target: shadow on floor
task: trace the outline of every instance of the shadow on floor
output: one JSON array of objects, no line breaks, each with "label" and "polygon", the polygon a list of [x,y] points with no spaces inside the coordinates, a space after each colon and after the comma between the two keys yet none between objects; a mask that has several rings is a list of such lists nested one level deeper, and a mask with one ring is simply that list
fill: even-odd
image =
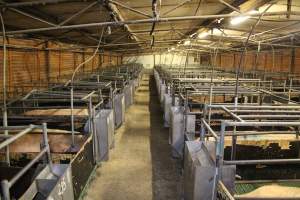
[{"label": "shadow on floor", "polygon": [[171,148],[168,142],[169,129],[163,127],[163,114],[161,106],[158,99],[158,94],[156,88],[154,76],[150,74],[149,81],[149,104],[151,131],[150,139],[150,143],[152,162],[152,186],[153,200],[181,199],[181,194],[182,188],[180,170],[180,161],[172,158],[171,155]]}]

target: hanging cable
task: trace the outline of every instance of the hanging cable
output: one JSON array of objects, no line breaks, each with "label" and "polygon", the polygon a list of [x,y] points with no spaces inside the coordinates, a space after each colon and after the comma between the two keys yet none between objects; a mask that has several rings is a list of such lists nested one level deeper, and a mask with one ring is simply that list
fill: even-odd
[{"label": "hanging cable", "polygon": [[[152,7],[153,17],[156,19],[158,19],[159,15],[157,9],[157,0],[152,0]],[[152,36],[154,32],[156,24],[155,20],[152,25],[151,32],[150,30],[150,35]],[[161,6],[161,3],[160,4]]]},{"label": "hanging cable", "polygon": [[[224,34],[224,32],[222,32],[222,34],[218,41],[216,48],[213,49],[213,53],[211,49],[210,51],[210,55],[211,59],[210,64],[211,62],[211,74],[210,83],[209,100],[209,105],[213,104],[212,103],[212,96],[213,86],[214,70],[214,66],[216,66],[217,58],[220,44],[221,44]],[[209,110],[208,118],[208,122],[210,125],[211,117],[211,107]]]},{"label": "hanging cable", "polygon": [[72,142],[72,147],[76,146],[75,145],[75,140],[74,136],[75,132],[74,117],[74,111],[73,113],[74,105],[74,79],[77,71],[86,63],[90,61],[94,58],[98,51],[100,47],[102,38],[103,36],[104,31],[104,27],[103,26],[102,30],[97,47],[94,52],[93,55],[83,62],[78,65],[75,69],[72,75],[71,82],[70,98],[71,104],[71,124]]},{"label": "hanging cable", "polygon": [[184,69],[184,77],[186,73],[186,69],[188,64],[189,50],[187,50],[185,62]]},{"label": "hanging cable", "polygon": [[256,22],[252,27],[247,38],[245,43],[244,44],[244,51],[242,51],[242,53],[240,57],[238,68],[236,70],[236,78],[235,95],[235,104],[237,101],[238,95],[238,91],[239,77],[241,66],[244,61],[245,52],[246,52],[249,42],[250,38],[254,31],[255,27],[259,24],[261,19],[263,16],[275,2],[272,2],[259,16],[259,17]]},{"label": "hanging cable", "polygon": [[259,54],[260,52],[261,46],[261,42],[258,42],[258,45],[257,50],[255,56],[255,60],[254,67],[252,75],[252,78],[256,78],[257,75],[256,74],[257,67]]}]

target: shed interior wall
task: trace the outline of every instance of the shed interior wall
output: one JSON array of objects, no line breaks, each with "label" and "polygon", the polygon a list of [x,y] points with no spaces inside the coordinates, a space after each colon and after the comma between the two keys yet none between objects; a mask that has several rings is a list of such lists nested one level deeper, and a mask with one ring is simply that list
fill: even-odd
[{"label": "shed interior wall", "polygon": [[[8,98],[11,98],[15,96],[19,96],[35,88],[42,88],[48,86],[48,82],[55,82],[59,81],[61,77],[72,74],[75,68],[86,59],[93,55],[93,49],[75,49],[72,45],[61,43],[40,40],[28,39],[10,39],[7,42],[7,69],[6,73]],[[81,68],[81,72],[95,71],[99,68],[121,64],[122,60],[121,55],[108,52],[104,52],[96,55],[91,61],[87,63]],[[1,46],[0,51],[0,66],[3,66],[3,49]],[[2,89],[3,79],[3,68],[0,71],[0,86]]]},{"label": "shed interior wall", "polygon": [[[300,73],[300,67],[296,67],[300,65],[300,49],[295,49],[295,55],[293,58],[293,49],[284,49],[280,50],[270,51],[259,52],[259,53],[252,51],[245,54],[243,62],[241,66],[241,71],[251,71],[255,70],[268,72],[281,72]],[[218,55],[216,61],[215,66],[217,66],[230,71],[234,70],[238,67],[240,60],[241,53],[229,52],[231,53],[222,53]],[[201,64],[206,65],[210,63],[210,55],[201,55]]]}]

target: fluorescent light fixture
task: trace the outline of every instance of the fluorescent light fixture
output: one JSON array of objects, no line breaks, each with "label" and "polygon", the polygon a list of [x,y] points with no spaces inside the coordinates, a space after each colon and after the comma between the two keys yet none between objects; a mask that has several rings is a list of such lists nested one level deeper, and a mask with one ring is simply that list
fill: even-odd
[{"label": "fluorescent light fixture", "polygon": [[[232,24],[230,25],[237,25],[245,21],[251,17],[249,15],[247,16],[240,16],[232,18],[230,23]],[[258,11],[254,10],[250,11],[245,14],[251,14],[259,13]]]},{"label": "fluorescent light fixture", "polygon": [[191,39],[193,37],[198,33],[194,33],[190,35]]},{"label": "fluorescent light fixture", "polygon": [[213,28],[212,31],[212,35],[218,35],[218,36],[223,34],[223,32],[219,29],[217,28]]},{"label": "fluorescent light fixture", "polygon": [[111,31],[112,33],[111,28],[109,25],[107,28],[107,34],[110,35],[111,35]]},{"label": "fluorescent light fixture", "polygon": [[209,34],[209,33],[205,31],[206,32],[201,32],[198,36],[198,38],[202,39],[208,36]]},{"label": "fluorescent light fixture", "polygon": [[185,42],[184,40],[184,45],[190,45],[191,41],[190,40],[186,40]]}]

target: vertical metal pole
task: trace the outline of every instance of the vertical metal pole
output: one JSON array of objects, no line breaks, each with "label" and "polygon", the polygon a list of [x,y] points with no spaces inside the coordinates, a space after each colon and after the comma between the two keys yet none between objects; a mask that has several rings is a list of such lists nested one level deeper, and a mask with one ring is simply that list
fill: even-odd
[{"label": "vertical metal pole", "polygon": [[53,167],[51,157],[50,149],[48,141],[47,130],[47,125],[48,124],[44,123],[42,125],[43,134],[44,146],[47,150],[47,160],[50,167],[51,172],[53,169]]},{"label": "vertical metal pole", "polygon": [[72,147],[75,147],[75,143],[74,132],[75,131],[74,124],[74,117],[73,113],[74,105],[74,97],[73,84],[75,76],[77,71],[88,62],[93,59],[97,52],[98,52],[101,42],[104,31],[104,28],[102,28],[101,36],[100,37],[96,50],[95,50],[93,55],[86,60],[85,60],[77,66],[77,67],[74,71],[71,78],[71,88],[70,93],[71,93],[70,97],[71,105],[71,121],[72,139]]},{"label": "vertical metal pole", "polygon": [[292,84],[292,78],[290,78],[289,88],[288,97],[289,102],[291,100],[291,96]]},{"label": "vertical metal pole", "polygon": [[3,196],[3,200],[10,200],[10,188],[8,180],[2,180],[1,183],[2,190]]},{"label": "vertical metal pole", "polygon": [[[213,85],[212,81],[210,85],[209,100],[209,105],[212,105],[212,97],[213,89]],[[208,122],[210,126],[211,116],[211,108],[209,108],[208,118]]]},{"label": "vertical metal pole", "polygon": [[[236,145],[237,141],[236,130],[236,126],[232,127],[234,128],[233,131],[232,141],[231,156],[231,160],[234,160],[236,157]],[[236,110],[238,102],[238,97],[237,95],[234,99],[235,103],[234,101],[234,106],[235,110]]]},{"label": "vertical metal pole", "polygon": [[221,167],[223,163],[224,147],[225,134],[226,126],[223,120],[221,123],[221,129],[219,138],[217,139],[216,150],[216,165],[214,181],[213,186],[213,191],[212,200],[216,200],[217,196],[217,185],[221,176],[221,172],[220,167]]},{"label": "vertical metal pole", "polygon": [[96,130],[94,121],[95,117],[95,113],[93,108],[91,96],[89,99],[89,104],[88,108],[89,112],[89,130],[91,131],[92,137],[93,147],[93,151],[94,163],[97,163],[98,159],[97,158],[101,157],[98,154],[99,151],[98,151],[100,147],[97,145],[99,145],[98,140],[96,133]]},{"label": "vertical metal pole", "polygon": [[171,61],[170,66],[172,67],[175,53],[174,54],[173,52]]},{"label": "vertical metal pole", "polygon": [[72,137],[71,135],[72,139],[72,147],[75,147],[75,143],[74,132],[75,132],[74,117],[73,111],[74,107],[74,97],[73,84],[73,80],[71,83],[71,91],[70,89],[71,95],[71,131]]},{"label": "vertical metal pole", "polygon": [[188,92],[186,89],[185,94],[184,109],[184,132],[187,133],[187,120],[188,106]]},{"label": "vertical metal pole", "polygon": [[[203,124],[201,121],[201,125],[200,136],[200,141],[204,141],[205,139],[205,129]],[[203,118],[203,120],[204,120],[204,119]]]},{"label": "vertical metal pole", "polygon": [[[114,110],[115,106],[114,101],[114,93],[112,87],[110,87],[110,97],[112,104],[111,103],[112,107],[111,109]],[[113,111],[113,113],[114,113],[114,112]],[[115,117],[115,116],[114,115],[114,117]]]},{"label": "vertical metal pole", "polygon": [[160,52],[159,64],[161,65],[161,54]]},{"label": "vertical metal pole", "polygon": [[[212,54],[210,54],[211,56],[211,76],[210,85],[209,100],[209,105],[212,105],[212,100],[213,86],[214,70],[214,66],[216,66],[217,52],[215,52],[215,56],[213,60]],[[209,108],[208,119],[208,123],[210,126],[211,116],[211,108]],[[216,50],[215,48],[214,51]]]},{"label": "vertical metal pole", "polygon": [[226,126],[224,121],[222,121],[221,124],[220,139],[218,150],[218,154],[219,160],[218,159],[219,163],[219,166],[223,164],[224,151],[224,147],[225,135]]},{"label": "vertical metal pole", "polygon": [[174,80],[171,80],[171,88],[172,102],[172,106],[175,106],[175,93],[174,84]]},{"label": "vertical metal pole", "polygon": [[[102,99],[101,93],[101,89],[99,87],[98,90],[98,101],[100,102]],[[101,82],[100,81],[100,77],[101,76],[97,75],[97,83]]]},{"label": "vertical metal pole", "polygon": [[[8,126],[7,115],[7,97],[6,74],[7,56],[6,40],[5,27],[3,18],[2,14],[2,10],[0,13],[0,17],[2,26],[3,42],[3,126],[6,127]],[[10,165],[9,150],[9,146],[5,147],[6,154],[5,156],[7,164]],[[8,130],[6,130],[4,131],[5,135],[9,135]]]}]

